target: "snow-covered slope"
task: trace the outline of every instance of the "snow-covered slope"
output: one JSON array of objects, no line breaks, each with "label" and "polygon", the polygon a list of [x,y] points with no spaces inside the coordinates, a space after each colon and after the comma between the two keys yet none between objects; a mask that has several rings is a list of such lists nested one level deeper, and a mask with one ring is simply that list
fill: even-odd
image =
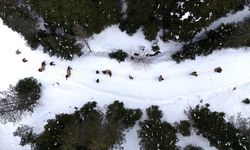
[{"label": "snow-covered slope", "polygon": [[[1,67],[0,90],[6,90],[10,84],[15,85],[18,80],[25,77],[35,76],[43,85],[40,106],[36,107],[33,114],[25,116],[20,124],[25,124],[33,126],[36,132],[41,132],[47,119],[53,118],[56,113],[74,112],[74,106],[82,106],[85,102],[93,100],[97,101],[100,106],[104,106],[110,103],[114,100],[120,100],[124,102],[127,107],[144,109],[153,104],[160,106],[164,113],[164,119],[171,123],[186,118],[183,111],[190,106],[195,106],[202,99],[204,103],[211,103],[211,110],[224,111],[228,116],[237,114],[239,111],[244,116],[250,116],[250,111],[249,107],[241,102],[242,98],[250,97],[250,70],[248,65],[250,64],[250,48],[244,48],[236,50],[232,49],[227,49],[213,54],[207,57],[199,57],[194,61],[187,60],[179,65],[172,61],[154,61],[150,64],[145,66],[138,66],[129,61],[120,63],[103,56],[102,53],[115,48],[120,48],[128,50],[136,46],[143,45],[150,48],[150,43],[144,40],[143,36],[139,33],[133,38],[126,38],[124,34],[118,30],[116,26],[112,26],[99,35],[95,35],[93,40],[90,42],[90,46],[94,49],[94,53],[69,61],[62,61],[58,58],[50,57],[40,51],[31,51],[26,45],[22,37],[3,25],[1,20],[0,25],[0,65]],[[19,141],[17,137],[13,137],[12,133],[18,125],[7,124],[0,126],[0,149],[7,150],[18,150],[29,149],[29,146],[24,147],[18,146]],[[189,143],[198,144],[208,150],[213,150],[206,139],[194,135],[190,138],[184,138],[179,136],[180,140],[178,144],[182,147]],[[138,139],[136,133],[137,125],[126,136],[125,150],[139,150]],[[167,54],[175,50],[180,44],[171,42],[166,44],[162,44],[161,47]],[[56,66],[47,66],[45,72],[38,72],[41,62],[45,60],[48,62],[54,61]],[[112,77],[101,74],[96,74],[95,70],[111,69],[113,73]],[[65,80],[66,69],[69,64],[73,68],[72,75],[68,80]],[[223,70],[221,74],[216,73],[212,70],[219,65]],[[188,75],[193,71],[197,71],[199,75],[196,77]],[[157,81],[160,74],[166,79],[161,82]],[[18,48],[23,52],[19,55],[14,54]],[[134,80],[129,80],[128,75],[134,76]],[[60,82],[60,86],[52,86],[56,82]],[[101,80],[98,85],[95,81],[97,78]],[[27,63],[22,62],[23,57],[27,59]],[[113,36],[109,37],[106,35],[112,33]],[[232,91],[235,86],[236,90]]]}]

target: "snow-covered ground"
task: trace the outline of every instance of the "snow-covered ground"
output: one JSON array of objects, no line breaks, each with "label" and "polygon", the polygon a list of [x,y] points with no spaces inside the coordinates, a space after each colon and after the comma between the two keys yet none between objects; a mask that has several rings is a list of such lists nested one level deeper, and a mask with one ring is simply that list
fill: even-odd
[{"label": "snow-covered ground", "polygon": [[[159,44],[163,53],[157,60],[153,60],[149,65],[143,66],[138,66],[130,61],[119,63],[104,56],[109,52],[116,48],[120,48],[129,52],[133,49],[141,45],[149,49],[152,43],[146,41],[140,32],[131,37],[120,31],[116,26],[112,26],[93,38],[89,43],[94,53],[69,61],[61,61],[60,59],[43,54],[40,50],[33,51],[25,45],[25,42],[21,36],[4,25],[0,22],[0,65],[1,67],[0,90],[6,90],[10,84],[15,85],[18,80],[23,78],[32,76],[38,79],[42,84],[42,96],[40,100],[40,105],[36,107],[33,114],[25,116],[20,123],[32,126],[36,132],[41,132],[47,119],[54,118],[55,114],[69,112],[73,112],[75,106],[80,107],[88,101],[96,100],[98,104],[104,107],[115,100],[122,100],[128,108],[140,108],[144,110],[152,104],[159,105],[164,113],[164,119],[171,123],[186,118],[183,111],[189,107],[199,104],[201,99],[206,103],[210,104],[212,110],[221,111],[225,112],[229,116],[234,115],[241,111],[242,116],[246,117],[250,116],[250,111],[249,106],[242,103],[241,100],[250,96],[250,71],[249,67],[250,61],[250,48],[232,49],[226,49],[212,54],[206,57],[199,57],[194,61],[188,60],[178,65],[174,61],[170,60],[169,54],[181,47],[180,43],[169,42],[165,44],[159,41]],[[18,125],[8,124],[0,125],[0,150],[26,150],[30,149],[28,146],[24,147],[19,146],[19,138],[13,137],[12,133]],[[177,145],[184,146],[187,144],[192,144],[201,146],[207,150],[213,150],[216,148],[210,147],[207,140],[196,135],[187,138],[179,135],[180,140]],[[136,131],[139,128],[137,124],[126,136],[126,143],[123,144],[125,150],[139,150],[139,146]],[[45,60],[48,62],[54,61],[56,66],[46,66],[45,72],[38,72],[41,62]],[[104,70],[111,69],[114,76],[110,77],[102,74],[96,74],[95,70]],[[68,65],[72,66],[72,76],[67,80],[65,80],[66,69]],[[215,73],[213,69],[219,66],[223,68],[222,73]],[[198,71],[198,77],[188,75],[194,71]],[[161,82],[157,81],[160,74],[166,79]],[[14,53],[18,48],[22,52],[19,56]],[[133,75],[134,80],[129,80],[128,75]],[[60,86],[52,86],[56,82],[60,82]],[[99,85],[94,81],[97,79],[101,79]],[[27,59],[27,63],[22,62],[23,57]],[[236,90],[232,89],[236,86]]]}]

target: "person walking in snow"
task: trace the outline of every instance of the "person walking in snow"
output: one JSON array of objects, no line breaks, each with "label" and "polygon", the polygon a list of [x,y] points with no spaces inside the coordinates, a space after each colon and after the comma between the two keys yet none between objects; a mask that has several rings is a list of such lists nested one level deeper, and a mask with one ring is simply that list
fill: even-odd
[{"label": "person walking in snow", "polygon": [[41,66],[38,70],[39,72],[43,72],[45,70],[46,62],[47,61],[43,61],[41,64]]},{"label": "person walking in snow", "polygon": [[67,72],[67,73],[65,77],[66,77],[66,81],[71,75],[71,71],[73,69],[69,66],[68,65]]},{"label": "person walking in snow", "polygon": [[110,70],[103,70],[102,73],[105,74],[109,75],[111,78],[112,75],[112,71]]},{"label": "person walking in snow", "polygon": [[25,64],[28,60],[26,58],[23,58],[22,60]]}]

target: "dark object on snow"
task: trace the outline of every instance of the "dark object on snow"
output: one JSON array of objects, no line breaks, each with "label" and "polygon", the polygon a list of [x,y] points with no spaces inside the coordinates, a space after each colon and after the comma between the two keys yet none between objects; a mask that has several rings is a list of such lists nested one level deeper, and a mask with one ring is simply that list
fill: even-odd
[{"label": "dark object on snow", "polygon": [[73,69],[69,66],[68,65],[67,72],[67,73],[65,77],[66,77],[66,81],[71,75],[71,71]]},{"label": "dark object on snow", "polygon": [[160,51],[157,51],[153,54],[146,54],[146,57],[150,57],[155,56],[161,53]]},{"label": "dark object on snow", "polygon": [[218,67],[214,69],[214,72],[221,73],[222,72],[222,68],[220,67]]},{"label": "dark object on snow", "polygon": [[43,61],[41,64],[41,66],[38,70],[39,72],[43,72],[45,70],[46,62],[47,61]]},{"label": "dark object on snow", "polygon": [[59,82],[55,82],[54,84],[53,82],[53,86],[57,85],[58,87],[60,85]]},{"label": "dark object on snow", "polygon": [[96,83],[99,83],[99,79],[96,79]]},{"label": "dark object on snow", "polygon": [[236,87],[234,87],[233,90],[234,92],[236,89]]},{"label": "dark object on snow", "polygon": [[245,98],[245,99],[241,101],[246,104],[250,104],[250,99],[249,98]]},{"label": "dark object on snow", "polygon": [[195,71],[194,71],[189,75],[196,76],[197,78],[198,74],[196,71]]},{"label": "dark object on snow", "polygon": [[50,62],[50,66],[55,66],[55,64],[52,60],[52,62]]},{"label": "dark object on snow", "polygon": [[134,79],[134,76],[133,78],[130,74],[129,77],[129,79],[132,80]]},{"label": "dark object on snow", "polygon": [[28,60],[26,58],[23,58],[22,60],[25,64]]},{"label": "dark object on snow", "polygon": [[140,56],[140,54],[139,53],[135,53],[132,55],[136,56]]},{"label": "dark object on snow", "polygon": [[158,79],[160,82],[164,80],[163,76],[161,74]]},{"label": "dark object on snow", "polygon": [[96,74],[99,74],[99,72],[100,71],[96,70]]},{"label": "dark object on snow", "polygon": [[18,48],[16,51],[17,56],[18,55],[21,54],[21,50],[20,52]]},{"label": "dark object on snow", "polygon": [[111,78],[112,74],[111,70],[105,70],[101,72],[104,74],[108,74]]}]

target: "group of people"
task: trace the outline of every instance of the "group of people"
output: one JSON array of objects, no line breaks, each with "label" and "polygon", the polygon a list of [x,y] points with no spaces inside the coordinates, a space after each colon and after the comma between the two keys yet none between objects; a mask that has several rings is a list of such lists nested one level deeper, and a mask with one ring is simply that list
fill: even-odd
[{"label": "group of people", "polygon": [[[66,76],[65,74],[66,81],[71,75],[71,73],[72,67],[70,66],[67,67]],[[45,71],[46,63],[46,61],[43,61],[41,64],[40,68],[38,68],[38,71],[41,72]],[[17,56],[18,55],[22,53],[21,52],[18,48],[16,51]],[[52,60],[49,64],[51,66],[55,66],[55,64]],[[23,58],[22,61],[23,62],[25,63],[29,61],[25,58]],[[59,84],[58,81],[57,84]]]},{"label": "group of people", "polygon": [[[66,75],[65,74],[66,81],[71,75],[72,67],[70,66],[68,66],[67,68]],[[44,61],[41,63],[41,67],[37,70],[40,72],[41,72],[45,71],[46,63],[46,61]],[[112,75],[112,71],[108,69],[107,70],[103,70],[102,73],[111,77]],[[222,72],[222,68],[220,67],[216,67],[215,69],[214,67],[214,72],[220,73]],[[160,82],[164,80],[164,78],[161,74],[158,78],[159,83]],[[196,76],[197,78],[198,74],[196,71],[192,71],[194,72],[190,73],[190,75]],[[23,58],[22,60],[25,64],[28,60],[26,58]],[[52,60],[50,63],[50,66],[55,66],[55,64]],[[135,78],[131,75],[128,76],[130,80],[132,80]],[[19,48],[16,52],[17,55],[21,54],[21,51],[19,51]],[[98,74],[101,72],[98,70],[96,70],[96,74]],[[101,81],[98,79],[96,79],[96,83],[98,83]],[[59,85],[58,81],[57,84]]]}]

